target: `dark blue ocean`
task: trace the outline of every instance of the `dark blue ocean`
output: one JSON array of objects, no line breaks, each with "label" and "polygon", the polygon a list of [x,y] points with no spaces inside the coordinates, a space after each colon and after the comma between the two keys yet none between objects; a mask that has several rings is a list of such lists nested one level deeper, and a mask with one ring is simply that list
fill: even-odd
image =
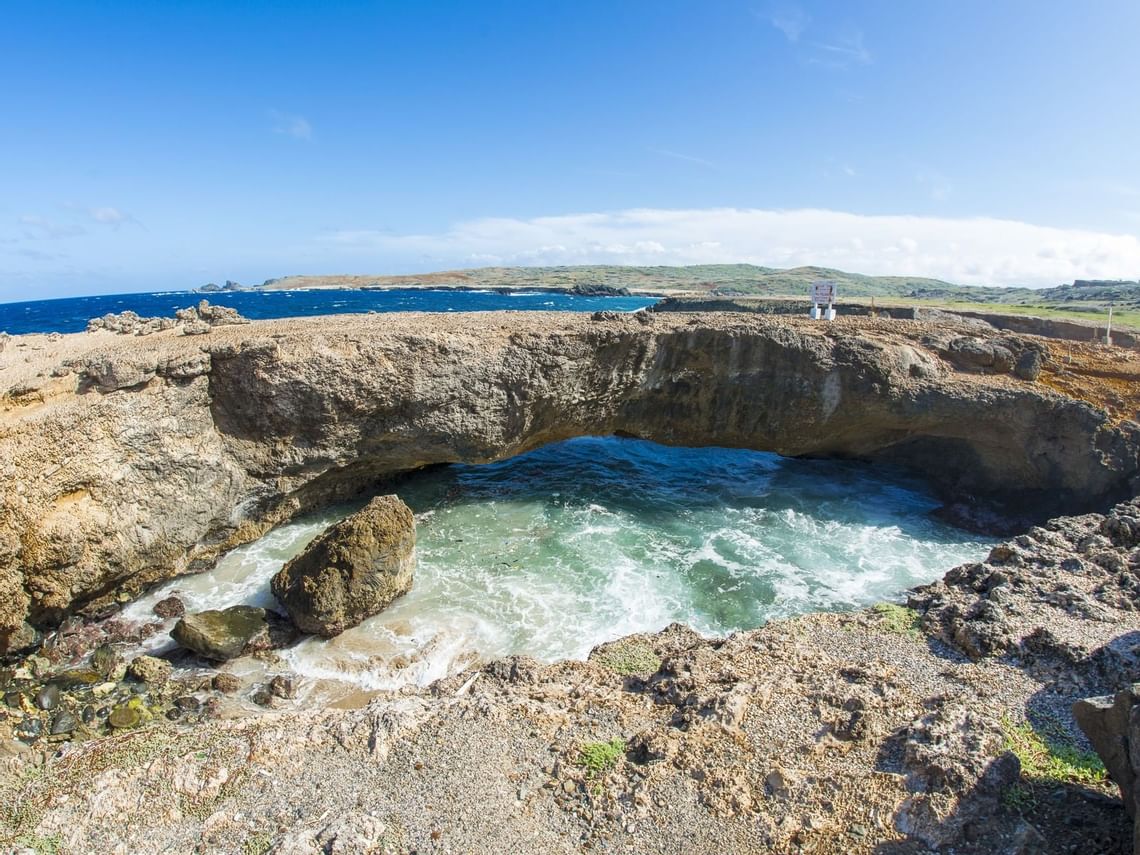
[{"label": "dark blue ocean", "polygon": [[451,291],[416,289],[391,290],[313,290],[199,293],[187,291],[92,296],[14,303],[0,303],[0,331],[16,334],[57,332],[70,333],[83,331],[89,318],[131,310],[144,317],[173,316],[175,310],[197,304],[203,298],[212,304],[232,307],[251,320],[332,314],[417,311],[434,312],[459,312],[513,310],[540,311],[633,311],[653,304],[657,299],[644,297],[587,297],[544,292],[519,292],[504,294],[487,291]]}]

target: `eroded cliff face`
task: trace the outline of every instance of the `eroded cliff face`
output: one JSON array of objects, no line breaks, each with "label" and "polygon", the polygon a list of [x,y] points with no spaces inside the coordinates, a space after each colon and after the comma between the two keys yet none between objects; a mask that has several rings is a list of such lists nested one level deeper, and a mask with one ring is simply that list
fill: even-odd
[{"label": "eroded cliff face", "polygon": [[1134,424],[1114,425],[1095,407],[1016,378],[962,373],[940,357],[955,330],[909,322],[856,319],[825,325],[796,320],[724,315],[588,317],[564,314],[346,316],[262,322],[187,339],[169,332],[130,341],[104,334],[69,336],[54,344],[33,336],[1,357],[0,388],[8,390],[0,419],[0,646],[12,646],[26,625],[55,622],[68,612],[204,565],[219,553],[297,512],[374,485],[383,478],[435,463],[496,461],[569,436],[625,433],[668,444],[737,446],[795,455],[843,455],[908,465],[924,473],[946,495],[974,494],[1017,499],[1046,511],[1087,509],[1130,494],[1136,484],[1138,436]]}]

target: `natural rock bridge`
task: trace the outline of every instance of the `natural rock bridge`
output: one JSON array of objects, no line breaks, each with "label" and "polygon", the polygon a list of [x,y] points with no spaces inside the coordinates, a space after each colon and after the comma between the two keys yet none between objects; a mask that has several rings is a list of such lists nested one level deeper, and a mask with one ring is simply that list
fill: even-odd
[{"label": "natural rock bridge", "polygon": [[0,359],[0,467],[6,488],[0,499],[0,649],[15,646],[31,625],[51,624],[67,614],[193,569],[294,514],[370,487],[384,478],[436,463],[492,461],[573,436],[627,434],[668,444],[734,446],[794,455],[838,455],[902,465],[924,474],[944,497],[980,496],[1013,503],[1036,514],[1091,509],[1135,493],[1140,433],[1133,423],[1114,424],[1096,407],[1003,372],[1041,341],[963,327],[858,319],[814,325],[805,320],[721,315],[486,314],[344,316],[261,322],[189,338],[171,332],[133,339],[98,332],[9,348]]}]

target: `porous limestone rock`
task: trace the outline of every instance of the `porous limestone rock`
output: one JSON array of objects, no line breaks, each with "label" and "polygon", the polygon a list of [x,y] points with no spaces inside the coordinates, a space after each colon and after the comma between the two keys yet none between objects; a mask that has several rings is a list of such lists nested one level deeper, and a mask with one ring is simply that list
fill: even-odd
[{"label": "porous limestone rock", "polygon": [[301,553],[287,563],[272,579],[272,591],[301,631],[328,637],[335,636],[380,611],[411,588],[414,564],[415,524],[410,510],[395,494],[373,498],[366,507],[337,524],[316,539]]},{"label": "porous limestone rock", "polygon": [[[789,455],[837,455],[901,465],[927,477],[940,495],[1008,498],[1041,514],[1090,510],[1129,493],[1140,480],[1140,427],[1036,383],[949,370],[932,336],[944,329],[916,322],[849,319],[824,326],[807,320],[735,315],[654,315],[649,323],[628,314],[594,319],[571,313],[481,313],[473,314],[300,318],[213,327],[209,336],[76,337],[67,361],[73,370],[40,403],[9,412],[0,444],[0,473],[20,490],[0,490],[0,649],[11,646],[26,624],[45,629],[79,609],[96,610],[171,577],[208,566],[218,554],[301,512],[352,496],[390,477],[431,464],[494,461],[573,436],[624,434],[668,444],[751,448]],[[0,362],[0,389],[61,364],[59,355],[34,362]],[[1029,347],[1007,334],[993,338],[1013,354]]]},{"label": "porous limestone rock", "polygon": [[171,663],[163,659],[146,655],[142,655],[135,658],[128,666],[127,674],[134,679],[147,684],[161,684],[166,682],[170,677],[172,669]]},{"label": "porous limestone rock", "polygon": [[273,626],[274,617],[264,609],[249,606],[240,605],[221,610],[212,610],[186,615],[177,622],[170,636],[181,646],[213,661],[227,661],[249,653],[280,646],[280,641],[275,637],[277,628]]},{"label": "porous limestone rock", "polygon": [[131,309],[118,314],[110,313],[89,320],[86,327],[87,332],[107,331],[123,335],[144,336],[182,326],[184,334],[196,334],[190,330],[207,332],[214,326],[245,324],[250,322],[233,308],[222,306],[211,306],[207,300],[201,300],[197,307],[190,307],[176,311],[174,318],[164,317],[142,317]]},{"label": "porous limestone rock", "polygon": [[[1140,792],[1137,787],[1137,780],[1140,775],[1140,684],[1134,684],[1112,696],[1093,697],[1076,702],[1073,707],[1074,718],[1103,762],[1111,778],[1120,788],[1122,799],[1130,817],[1135,821],[1140,817]],[[1140,821],[1134,827],[1133,851],[1140,855]]]}]

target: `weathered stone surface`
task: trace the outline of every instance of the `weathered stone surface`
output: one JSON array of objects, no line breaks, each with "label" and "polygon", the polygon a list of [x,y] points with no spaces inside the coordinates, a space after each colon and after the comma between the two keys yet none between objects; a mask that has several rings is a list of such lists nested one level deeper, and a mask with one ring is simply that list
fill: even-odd
[{"label": "weathered stone surface", "polygon": [[940,581],[914,589],[908,604],[922,613],[925,630],[974,659],[1014,653],[1045,679],[1051,671],[1068,670],[1079,663],[1086,680],[1115,686],[1140,680],[1140,646],[1131,632],[1105,645],[1096,634],[1061,631],[1060,613],[1100,623],[1110,622],[1112,610],[1140,611],[1140,577],[1130,569],[1133,556],[1131,543],[1134,520],[1140,521],[1140,499],[1117,505],[1107,513],[1054,518],[994,547],[984,562],[965,564],[951,570]]},{"label": "weathered stone surface", "polygon": [[301,554],[290,560],[272,580],[272,591],[301,631],[328,637],[335,636],[380,611],[411,588],[414,565],[415,526],[411,510],[395,495],[374,497],[365,508],[335,525],[312,542]]},{"label": "weathered stone surface", "polygon": [[167,619],[177,617],[182,617],[185,613],[185,607],[182,601],[176,596],[171,596],[163,599],[156,603],[153,609],[155,615],[161,618]]},{"label": "weathered stone surface", "polygon": [[[566,314],[487,313],[447,317],[375,316],[294,319],[214,328],[206,338],[77,336],[69,360],[77,390],[53,390],[41,404],[12,412],[0,443],[0,474],[22,488],[0,493],[0,647],[9,647],[25,625],[48,627],[78,608],[97,609],[109,600],[206,565],[224,550],[301,511],[352,495],[386,477],[434,463],[496,461],[571,436],[623,433],[671,444],[749,447],[791,455],[842,455],[901,464],[930,477],[943,495],[1006,497],[1035,510],[1086,510],[1128,493],[1140,470],[1140,428],[1036,384],[946,370],[937,344],[923,341],[942,329],[917,322],[847,319],[825,327],[803,320],[721,315],[656,315],[649,324],[627,315],[601,320]],[[0,389],[59,365],[59,355],[39,366],[4,353],[0,366]]]},{"label": "weathered stone surface", "polygon": [[1137,778],[1140,773],[1140,697],[1140,684],[1136,684],[1113,695],[1078,700],[1073,707],[1074,718],[1103,762],[1112,780],[1119,786],[1124,804],[1130,816],[1135,819],[1139,814],[1137,800],[1140,795],[1136,786]]},{"label": "weathered stone surface", "polygon": [[271,645],[268,640],[270,629],[266,611],[260,608],[239,605],[223,610],[210,610],[194,614],[188,614],[182,617],[171,632],[171,637],[180,645],[208,659],[219,661],[227,661],[258,649],[268,649]]},{"label": "weathered stone surface", "polygon": [[282,699],[292,699],[296,698],[298,690],[298,681],[293,675],[276,675],[270,682],[268,688],[269,692],[275,697]]},{"label": "weathered stone surface", "polygon": [[143,655],[135,658],[128,666],[127,674],[134,679],[144,683],[158,685],[166,682],[170,677],[172,669],[171,663],[165,660],[150,656]]},{"label": "weathered stone surface", "polygon": [[1020,378],[1029,381],[1035,381],[1039,378],[1043,364],[1043,358],[1041,352],[1035,349],[1027,349],[1018,358],[1013,372]]},{"label": "weathered stone surface", "polygon": [[211,306],[207,300],[201,300],[197,307],[190,307],[176,311],[174,318],[164,317],[142,317],[130,310],[117,314],[108,313],[101,317],[88,320],[86,332],[106,331],[124,335],[146,336],[182,325],[185,333],[190,327],[203,327],[207,333],[212,326],[245,324],[250,322],[234,309],[223,306]]},{"label": "weathered stone surface", "polygon": [[176,322],[173,318],[155,317],[142,317],[133,311],[128,310],[118,314],[108,313],[101,317],[89,320],[86,328],[87,332],[106,331],[124,335],[147,335],[173,328]]},{"label": "weathered stone surface", "polygon": [[217,673],[212,680],[212,687],[216,690],[225,694],[231,694],[238,691],[241,687],[241,680],[235,675],[227,673]]}]

